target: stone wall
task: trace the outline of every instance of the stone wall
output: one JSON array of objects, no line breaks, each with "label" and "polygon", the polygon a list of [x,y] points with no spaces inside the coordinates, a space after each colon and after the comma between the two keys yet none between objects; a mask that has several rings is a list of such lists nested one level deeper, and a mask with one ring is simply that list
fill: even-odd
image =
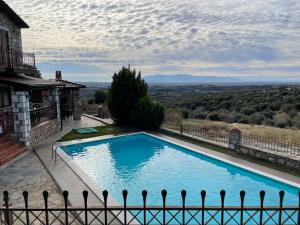
[{"label": "stone wall", "polygon": [[33,128],[32,128],[31,132],[30,141],[31,146],[35,146],[42,143],[49,137],[50,137],[60,132],[60,121],[57,119],[53,119],[39,125]]},{"label": "stone wall", "polygon": [[18,51],[22,51],[22,44],[21,33],[21,29],[16,26],[8,17],[1,12],[0,13],[0,29],[5,30],[7,30],[9,35],[10,49],[13,49]]},{"label": "stone wall", "polygon": [[11,97],[13,110],[14,124],[14,134],[19,141],[27,145],[29,145],[30,132],[31,128],[31,124],[29,108],[29,96],[28,91],[12,91],[12,95]]},{"label": "stone wall", "polygon": [[277,154],[275,154],[271,152],[264,151],[248,147],[239,145],[237,145],[235,149],[238,152],[245,155],[248,155],[257,159],[260,159],[269,161],[275,163],[280,164],[287,167],[295,169],[300,169],[300,160],[291,158],[291,157],[286,156]]}]

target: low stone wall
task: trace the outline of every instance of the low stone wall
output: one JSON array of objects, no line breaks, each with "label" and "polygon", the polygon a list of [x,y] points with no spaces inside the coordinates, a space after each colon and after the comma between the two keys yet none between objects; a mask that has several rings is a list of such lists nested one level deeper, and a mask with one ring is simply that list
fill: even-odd
[{"label": "low stone wall", "polygon": [[33,128],[32,127],[31,133],[30,142],[32,146],[35,146],[42,143],[43,141],[49,137],[54,135],[60,131],[60,123],[58,119],[53,119],[39,125]]},{"label": "low stone wall", "polygon": [[289,157],[284,155],[274,154],[274,153],[261,150],[252,148],[245,146],[237,145],[235,149],[238,152],[245,155],[250,155],[250,156],[255,158],[269,161],[275,163],[283,165],[287,167],[296,169],[300,169],[300,160]]}]

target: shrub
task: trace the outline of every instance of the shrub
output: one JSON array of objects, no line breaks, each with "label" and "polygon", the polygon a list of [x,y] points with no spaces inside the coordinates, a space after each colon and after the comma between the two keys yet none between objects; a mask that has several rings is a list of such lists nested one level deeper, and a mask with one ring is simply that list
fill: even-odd
[{"label": "shrub", "polygon": [[294,106],[290,104],[286,104],[282,106],[282,111],[287,113],[292,110],[294,110]]},{"label": "shrub", "polygon": [[285,113],[280,113],[276,114],[274,118],[275,123],[275,127],[276,126],[280,128],[284,128],[290,126],[291,124],[289,120],[289,118],[287,114]]},{"label": "shrub", "polygon": [[97,90],[94,95],[94,102],[97,104],[101,104],[105,102],[106,98],[106,93],[104,91],[98,90]]},{"label": "shrub", "polygon": [[197,113],[193,116],[197,119],[201,119],[202,120],[206,119],[207,115],[208,114],[200,112],[198,113]]},{"label": "shrub", "polygon": [[256,112],[257,111],[253,108],[245,107],[247,108],[243,108],[242,113],[248,116]]},{"label": "shrub", "polygon": [[245,124],[249,124],[249,120],[247,116],[242,116],[242,118],[237,122]]},{"label": "shrub", "polygon": [[108,97],[107,101],[109,110],[112,117],[116,124],[121,125],[130,125],[131,121],[130,120],[130,114],[138,102],[141,98],[147,95],[147,91],[148,87],[144,80],[141,77],[140,71],[136,76],[136,71],[129,68],[124,67],[118,72],[113,75],[113,80],[110,87],[108,91]]},{"label": "shrub", "polygon": [[141,129],[154,130],[158,129],[162,123],[164,119],[164,110],[163,106],[159,103],[151,101],[151,100],[148,96],[144,96],[146,97],[141,98],[134,109],[134,112],[131,114],[132,116],[131,120],[135,126]]},{"label": "shrub", "polygon": [[183,110],[182,112],[182,116],[184,119],[188,119],[189,117],[189,112],[187,110]]},{"label": "shrub", "polygon": [[238,113],[232,113],[231,116],[231,122],[235,123],[239,122],[242,118],[242,114]]},{"label": "shrub", "polygon": [[218,113],[211,113],[208,115],[208,119],[214,121],[221,121],[221,119]]},{"label": "shrub", "polygon": [[252,114],[249,119],[249,122],[253,124],[256,124],[261,125],[264,119],[264,116],[261,115],[257,113],[256,114]]},{"label": "shrub", "polygon": [[300,111],[300,103],[296,104],[295,103],[295,107],[297,111]]},{"label": "shrub", "polygon": [[273,118],[275,114],[275,112],[271,111],[264,111],[263,114],[267,119],[273,119]]}]

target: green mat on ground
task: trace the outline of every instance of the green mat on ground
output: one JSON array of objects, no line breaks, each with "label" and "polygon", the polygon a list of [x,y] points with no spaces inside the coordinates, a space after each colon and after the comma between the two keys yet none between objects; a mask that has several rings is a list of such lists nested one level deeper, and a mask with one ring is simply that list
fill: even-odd
[{"label": "green mat on ground", "polygon": [[94,128],[78,128],[80,129],[75,129],[77,133],[82,134],[86,134],[95,133],[99,132]]}]

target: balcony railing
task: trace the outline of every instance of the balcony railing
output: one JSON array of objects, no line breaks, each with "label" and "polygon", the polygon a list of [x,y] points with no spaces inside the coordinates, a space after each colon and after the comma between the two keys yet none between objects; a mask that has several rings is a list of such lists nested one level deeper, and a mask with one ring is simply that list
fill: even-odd
[{"label": "balcony railing", "polygon": [[31,126],[33,127],[43,122],[53,119],[57,118],[57,109],[56,105],[46,105],[42,103],[32,103],[30,106],[30,112]]},{"label": "balcony railing", "polygon": [[0,67],[11,68],[16,68],[31,67],[35,68],[35,54],[33,53],[27,53],[10,49],[10,50],[3,49],[1,50],[0,48]]}]

